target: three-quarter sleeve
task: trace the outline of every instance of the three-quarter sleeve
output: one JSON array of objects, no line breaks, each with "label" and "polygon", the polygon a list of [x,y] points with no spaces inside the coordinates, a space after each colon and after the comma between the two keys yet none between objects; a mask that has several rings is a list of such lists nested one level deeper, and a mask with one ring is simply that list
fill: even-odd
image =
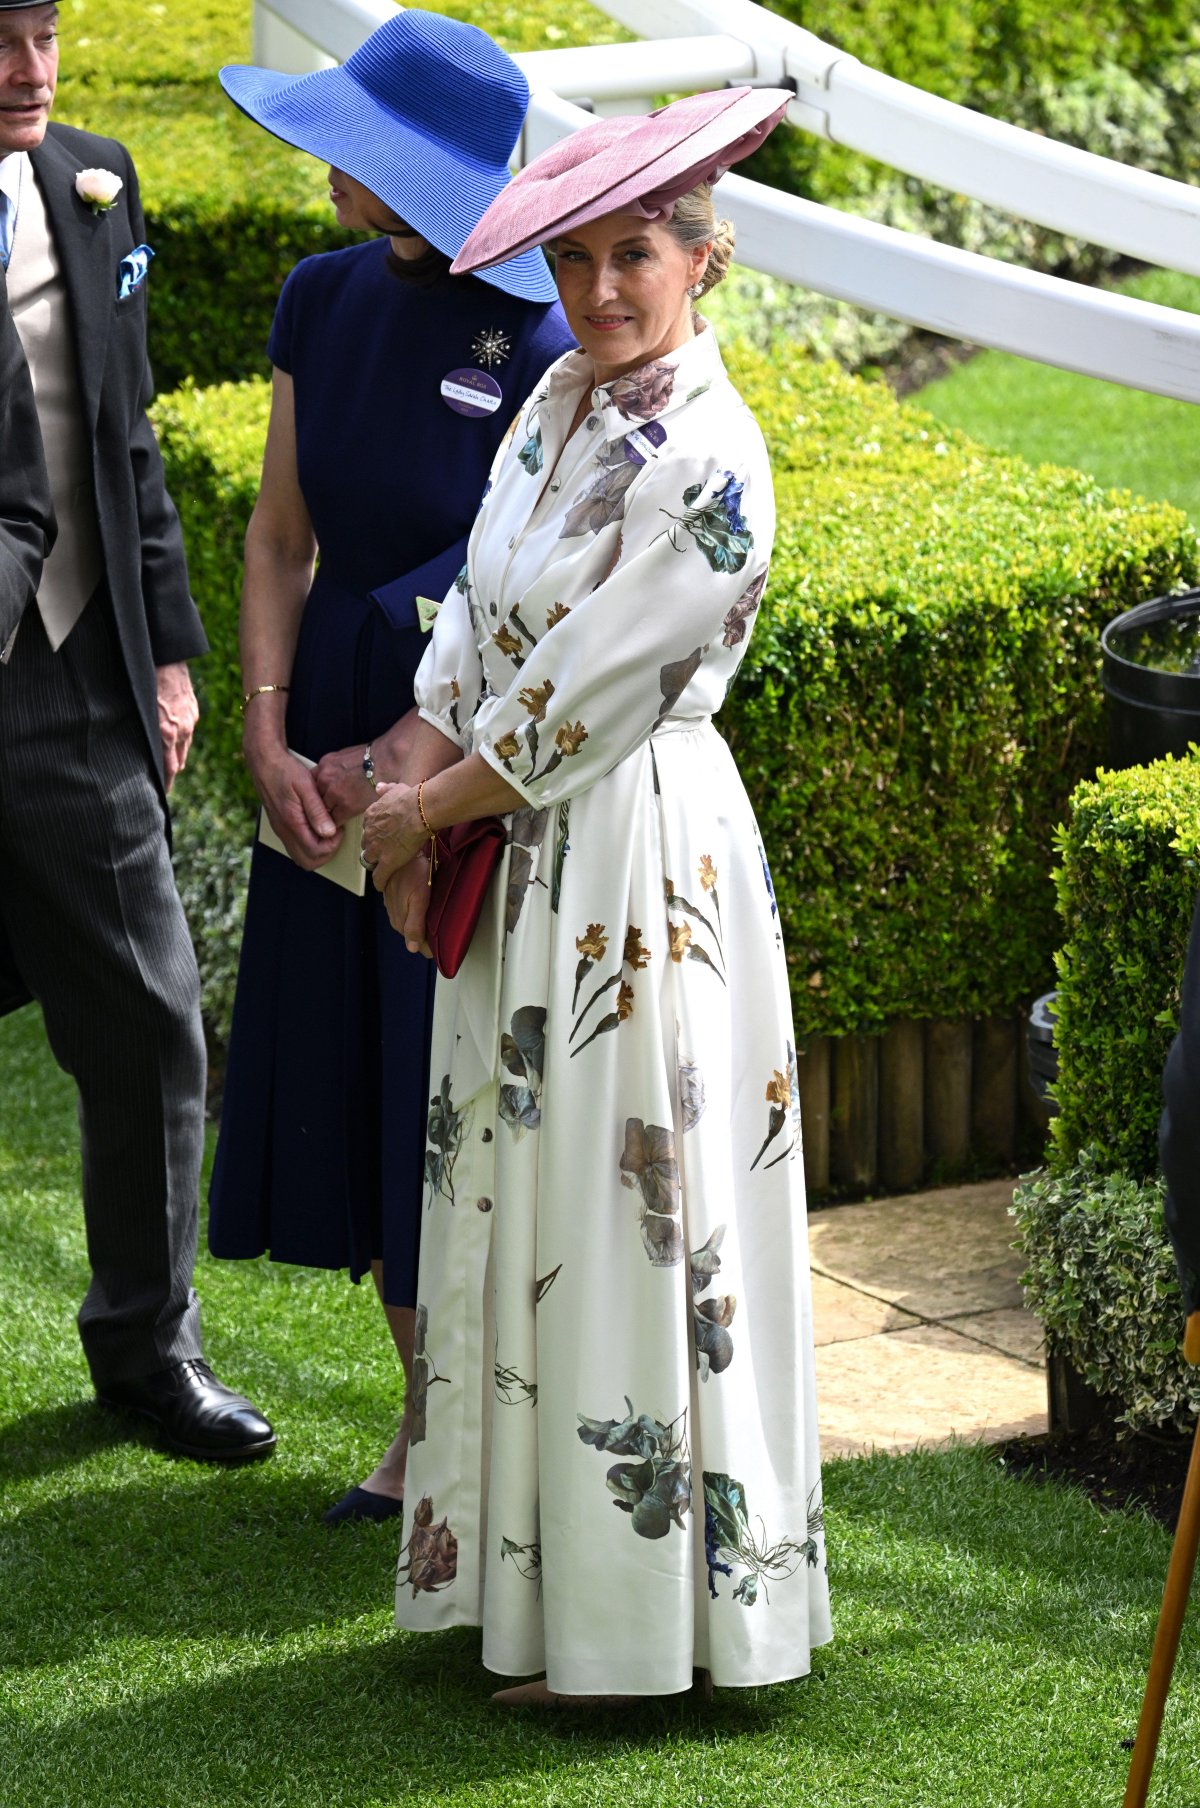
[{"label": "three-quarter sleeve", "polygon": [[503,694],[486,697],[475,722],[473,747],[536,809],[574,795],[593,784],[651,735],[667,717],[706,717],[720,707],[744,650],[747,624],[762,595],[774,529],[774,501],[765,451],[756,430],[733,468],[718,456],[678,454],[651,467],[631,494],[609,572],[583,599],[567,607],[531,651]]},{"label": "three-quarter sleeve", "polygon": [[430,640],[414,680],[414,694],[420,715],[466,751],[470,750],[470,728],[484,695],[484,675],[472,616],[468,567],[464,564],[438,611]]}]

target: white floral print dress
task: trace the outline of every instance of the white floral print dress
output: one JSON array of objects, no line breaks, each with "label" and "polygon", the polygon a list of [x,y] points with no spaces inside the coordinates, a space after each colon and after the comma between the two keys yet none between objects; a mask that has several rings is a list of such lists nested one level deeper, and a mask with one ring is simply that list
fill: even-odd
[{"label": "white floral print dress", "polygon": [[727,378],[713,332],[705,328],[681,350],[592,392],[592,413],[563,445],[593,365],[577,351],[551,368],[498,456],[460,578],[440,610],[415,690],[426,719],[491,764],[524,796],[488,907],[457,979],[437,984],[406,1521],[397,1579],[397,1624],[415,1630],[482,1624],[484,1664],[505,1676],[541,1673],[562,1693],[684,1691],[699,1665],[720,1685],[758,1685],[805,1674],[813,1647],[830,1639],[794,1043],[782,940],[762,841],[730,754],[710,722],[735,675],[762,595],[775,524],[771,478],[760,430]]}]

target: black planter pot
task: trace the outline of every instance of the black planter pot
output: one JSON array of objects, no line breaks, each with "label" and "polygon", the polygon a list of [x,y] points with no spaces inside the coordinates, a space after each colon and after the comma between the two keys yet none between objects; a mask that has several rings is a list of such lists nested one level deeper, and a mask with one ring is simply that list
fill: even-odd
[{"label": "black planter pot", "polygon": [[1127,657],[1132,637],[1157,629],[1165,637],[1200,616],[1200,588],[1142,603],[1110,621],[1102,634],[1103,686],[1106,693],[1110,765],[1118,771],[1170,755],[1183,756],[1192,742],[1200,742],[1200,651],[1192,663],[1195,669],[1165,670]]},{"label": "black planter pot", "polygon": [[1053,1040],[1056,993],[1050,992],[1036,999],[1030,1009],[1027,1027],[1027,1064],[1030,1087],[1049,1115],[1054,1115],[1059,1108],[1047,1089],[1058,1078],[1058,1052]]}]

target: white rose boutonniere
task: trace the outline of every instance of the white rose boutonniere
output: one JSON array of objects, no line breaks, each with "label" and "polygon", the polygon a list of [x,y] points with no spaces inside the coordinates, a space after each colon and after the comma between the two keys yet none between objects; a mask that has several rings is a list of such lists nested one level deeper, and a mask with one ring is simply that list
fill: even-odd
[{"label": "white rose boutonniere", "polygon": [[80,170],[75,177],[75,190],[80,199],[89,205],[95,214],[101,214],[112,209],[123,186],[123,180],[110,170],[98,168]]}]

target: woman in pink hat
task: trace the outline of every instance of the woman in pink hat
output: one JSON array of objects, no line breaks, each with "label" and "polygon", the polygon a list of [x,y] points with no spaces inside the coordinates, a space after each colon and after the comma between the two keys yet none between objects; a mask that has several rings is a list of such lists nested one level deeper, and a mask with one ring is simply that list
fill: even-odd
[{"label": "woman in pink hat", "polygon": [[498,812],[510,825],[506,855],[458,978],[437,983],[406,1524],[397,1583],[397,1623],[415,1630],[481,1623],[485,1666],[529,1681],[496,1697],[507,1703],[661,1695],[689,1689],[698,1667],[718,1685],[753,1686],[801,1676],[829,1632],[794,1037],[776,904],[754,816],[728,750],[710,722],[733,682],[763,597],[775,520],[765,444],[693,302],[726,273],[733,229],[714,218],[709,183],[763,138],[790,97],[745,89],[690,98],[647,118],[599,121],[528,166],[483,217],[456,266],[472,269],[540,241],[553,246],[560,299],[580,344],[539,383],[497,459],[461,577],[444,601],[415,688],[423,719],[403,776],[366,815],[364,854],[410,947],[423,945],[429,832]]}]

